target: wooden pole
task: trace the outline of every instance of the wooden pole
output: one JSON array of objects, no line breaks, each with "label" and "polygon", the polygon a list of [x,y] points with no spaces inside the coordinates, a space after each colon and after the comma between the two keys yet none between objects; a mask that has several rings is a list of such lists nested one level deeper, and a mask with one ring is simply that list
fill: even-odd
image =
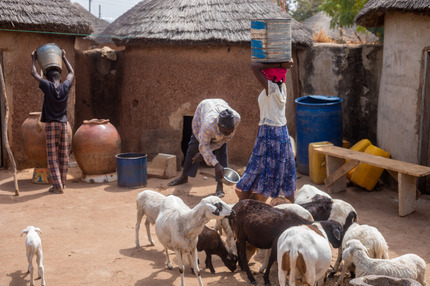
[{"label": "wooden pole", "polygon": [[13,154],[9,145],[8,138],[8,132],[7,132],[9,113],[9,107],[6,92],[5,82],[3,72],[2,66],[0,63],[0,74],[1,88],[4,99],[5,107],[5,115],[2,128],[3,132],[2,137],[3,135],[3,141],[7,150],[9,158],[12,164],[14,176],[15,188],[15,195],[19,197],[19,188],[18,184],[17,175],[16,164],[14,159]]}]

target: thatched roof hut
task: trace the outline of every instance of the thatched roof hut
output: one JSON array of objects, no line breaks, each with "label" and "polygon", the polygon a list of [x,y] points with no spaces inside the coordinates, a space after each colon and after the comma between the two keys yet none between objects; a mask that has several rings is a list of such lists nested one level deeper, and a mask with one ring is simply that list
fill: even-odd
[{"label": "thatched roof hut", "polygon": [[[248,161],[258,128],[259,109],[256,98],[261,91],[261,87],[250,69],[251,51],[251,19],[292,18],[271,0],[146,0],[140,2],[110,25],[104,33],[108,30],[113,33],[114,43],[126,46],[121,65],[123,69],[121,95],[121,125],[119,129],[123,142],[123,151],[142,152],[151,155],[158,152],[176,154],[179,159],[181,146],[188,142],[184,136],[190,131],[189,118],[193,116],[195,108],[202,99],[216,97],[223,98],[242,115],[241,126],[229,148],[232,161],[244,163]],[[297,51],[313,44],[311,33],[302,25],[292,19],[292,57],[298,61]],[[290,125],[294,127],[294,99],[300,94],[297,70],[293,70],[288,75],[287,82],[290,94],[287,110]]]},{"label": "thatched roof hut", "polygon": [[2,0],[0,3],[0,26],[2,29],[23,30],[50,32],[58,32],[80,34],[91,34],[93,30],[89,21],[67,0],[57,0],[53,1],[41,0]]},{"label": "thatched roof hut", "polygon": [[416,14],[426,15],[430,15],[430,2],[427,0],[370,0],[359,12],[354,20],[360,25],[366,27],[378,27],[384,25],[384,17],[387,12],[408,12]]},{"label": "thatched roof hut", "polygon": [[368,31],[363,33],[364,32],[357,32],[357,28],[356,24],[351,27],[339,28],[340,27],[332,28],[330,27],[330,23],[332,19],[329,15],[322,11],[321,11],[303,21],[302,24],[313,32],[315,41],[317,36],[324,36],[320,34],[325,34],[325,36],[329,37],[331,41],[339,43],[367,43],[379,41],[377,37],[372,33]]},{"label": "thatched roof hut", "polygon": [[[56,43],[67,52],[67,58],[74,67],[74,48],[76,35],[87,35],[93,32],[90,22],[83,17],[77,8],[72,5],[69,0],[0,0],[0,65],[2,65],[10,113],[8,132],[10,145],[18,168],[35,167],[24,152],[20,130],[23,123],[28,116],[30,112],[38,112],[42,110],[43,94],[37,84],[30,75],[31,60],[30,56],[31,52],[46,43]],[[73,86],[69,94],[68,119],[73,128],[74,123],[75,109],[75,92]],[[8,165],[8,158],[1,157],[0,162],[1,167]],[[6,106],[0,106],[2,111]],[[5,104],[2,99],[1,104]]]},{"label": "thatched roof hut", "polygon": [[[383,65],[379,92],[377,139],[379,146],[388,151],[393,158],[410,162],[430,166],[430,140],[429,136],[430,122],[430,90],[428,86],[430,75],[430,53],[428,49],[430,45],[430,0],[370,0],[357,15],[355,21],[362,26],[369,27],[384,26]],[[430,180],[427,180],[427,192],[430,192]]]},{"label": "thatched roof hut", "polygon": [[78,9],[82,16],[86,18],[91,24],[93,28],[94,32],[89,36],[89,38],[97,43],[104,43],[110,40],[111,39],[103,37],[103,31],[109,26],[109,22],[108,22],[93,15],[93,14],[76,2],[73,3],[73,7],[74,6]]},{"label": "thatched roof hut", "polygon": [[[250,29],[250,19],[292,18],[279,7],[270,1],[264,0],[214,0],[209,2],[204,0],[186,1],[162,0],[147,0],[139,3],[131,9],[128,15],[117,19],[112,25],[119,27],[114,33],[114,41],[119,45],[127,45],[139,43],[148,43],[153,42],[174,44],[219,43],[231,43],[250,42],[251,38]],[[310,32],[298,22],[292,19],[292,44],[300,46],[310,46],[313,42]]]}]

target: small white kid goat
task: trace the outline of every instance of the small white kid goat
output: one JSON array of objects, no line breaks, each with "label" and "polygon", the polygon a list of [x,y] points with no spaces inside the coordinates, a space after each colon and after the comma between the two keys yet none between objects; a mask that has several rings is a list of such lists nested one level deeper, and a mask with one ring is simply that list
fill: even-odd
[{"label": "small white kid goat", "polygon": [[27,234],[25,243],[26,245],[26,254],[28,262],[28,273],[30,273],[30,286],[34,285],[33,269],[33,265],[32,261],[34,256],[36,256],[36,261],[38,265],[38,273],[41,280],[41,286],[45,285],[44,273],[43,258],[42,245],[41,240],[37,232],[42,233],[40,229],[33,226],[27,226],[21,233],[21,237],[24,233]]}]

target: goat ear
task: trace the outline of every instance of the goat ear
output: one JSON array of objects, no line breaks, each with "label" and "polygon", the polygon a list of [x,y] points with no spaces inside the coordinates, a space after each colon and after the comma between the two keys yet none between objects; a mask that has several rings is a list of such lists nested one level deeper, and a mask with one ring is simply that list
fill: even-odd
[{"label": "goat ear", "polygon": [[347,248],[343,251],[342,258],[343,260],[347,260],[345,259],[350,255],[351,249],[349,246],[348,248]]},{"label": "goat ear", "polygon": [[35,231],[37,231],[41,234],[42,234],[42,230],[41,232],[40,228],[35,228]]},{"label": "goat ear", "polygon": [[25,233],[26,235],[28,232],[28,227],[23,230],[22,231],[20,236],[21,236]]},{"label": "goat ear", "polygon": [[217,216],[219,216],[220,213],[218,208],[215,206],[211,204],[206,204],[206,206],[208,210],[209,211],[213,214]]},{"label": "goat ear", "polygon": [[341,239],[341,232],[340,230],[336,228],[337,229],[334,229],[333,233],[336,239],[339,240]]}]

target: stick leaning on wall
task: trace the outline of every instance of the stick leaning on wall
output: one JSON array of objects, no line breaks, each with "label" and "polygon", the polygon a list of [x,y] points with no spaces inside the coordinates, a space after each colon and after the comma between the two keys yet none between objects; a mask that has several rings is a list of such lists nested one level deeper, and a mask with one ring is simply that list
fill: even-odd
[{"label": "stick leaning on wall", "polygon": [[2,132],[3,141],[7,150],[9,158],[12,164],[14,176],[15,188],[15,195],[19,197],[19,188],[18,184],[17,175],[16,165],[8,140],[8,134],[7,129],[8,125],[9,111],[8,101],[7,99],[5,83],[2,67],[0,63],[0,72],[1,90],[4,98],[5,108],[5,115],[2,128],[3,134]]}]

